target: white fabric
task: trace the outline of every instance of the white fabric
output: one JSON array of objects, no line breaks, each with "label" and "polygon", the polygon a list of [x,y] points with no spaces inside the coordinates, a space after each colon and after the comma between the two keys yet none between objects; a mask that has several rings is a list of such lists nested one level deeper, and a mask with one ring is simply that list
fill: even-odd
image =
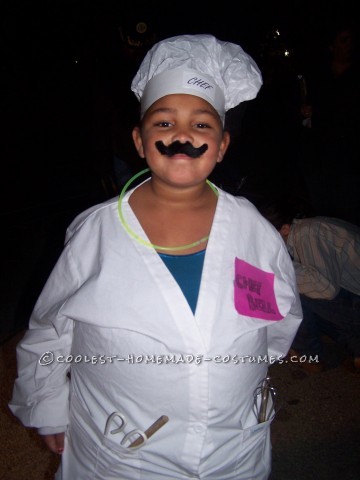
[{"label": "white fabric", "polygon": [[360,227],[340,219],[319,216],[304,219],[294,219],[287,242],[288,249],[293,258],[299,292],[311,298],[332,300],[342,288],[360,296]]},{"label": "white fabric", "polygon": [[186,69],[179,67],[179,68],[162,72],[149,80],[144,91],[141,101],[141,118],[148,108],[158,99],[164,96],[176,93],[181,93],[198,96],[202,98],[212,105],[219,114],[222,119],[225,115],[225,99],[224,94],[211,77],[205,75],[191,69]]},{"label": "white fabric", "polygon": [[[112,479],[147,480],[196,478],[210,480],[265,480],[270,474],[269,422],[258,424],[252,410],[254,389],[266,375],[269,364],[265,361],[215,362],[215,356],[278,356],[286,354],[301,320],[301,309],[291,260],[278,233],[246,199],[233,197],[219,189],[218,204],[206,252],[197,308],[194,315],[176,282],[156,252],[136,242],[124,230],[118,218],[117,199],[92,208],[80,215],[68,229],[66,246],[45,286],[32,315],[29,330],[18,346],[18,376],[9,408],[27,426],[41,428],[69,424],[62,463],[56,478],[64,480]],[[234,257],[245,260],[258,268],[275,274],[275,293],[278,307],[285,319],[278,321],[269,321],[239,315],[234,307]],[[103,436],[106,420],[113,411],[120,411],[127,417],[129,429],[147,429],[160,415],[167,415],[170,421],[153,435],[143,447],[131,452],[119,445],[123,434]],[[166,355],[202,355],[210,361],[158,364],[144,361],[146,355],[164,359]],[[65,357],[71,353],[84,361],[71,362],[71,383],[66,375],[70,364],[55,361],[46,366],[39,365],[39,359],[46,350]],[[137,234],[147,239],[128,203],[130,192],[124,197],[123,214]],[[100,355],[114,358],[101,364]]]},{"label": "white fabric", "polygon": [[[139,69],[132,82],[131,88],[141,103],[141,116],[157,99],[169,94],[190,93],[206,99],[218,112],[221,118],[226,111],[242,102],[255,98],[262,84],[261,72],[253,59],[239,45],[226,41],[222,41],[210,34],[200,34],[196,35],[183,35],[164,39],[153,46],[146,55]],[[223,93],[223,98],[220,105],[220,96],[216,94],[216,100],[210,96],[205,96],[206,90],[199,88],[189,92],[189,84],[182,79],[181,70],[190,70],[194,72],[189,79],[197,72],[199,79],[204,75],[207,82],[210,82],[213,88],[207,90],[216,91],[215,84]],[[177,69],[177,74],[165,82],[161,74]]]}]

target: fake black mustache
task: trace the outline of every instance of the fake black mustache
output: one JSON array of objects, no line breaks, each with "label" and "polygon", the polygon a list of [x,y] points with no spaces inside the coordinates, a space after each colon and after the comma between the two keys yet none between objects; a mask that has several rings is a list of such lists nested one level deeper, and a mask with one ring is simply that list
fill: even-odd
[{"label": "fake black mustache", "polygon": [[189,141],[182,143],[177,140],[167,146],[161,141],[154,142],[157,148],[161,154],[171,157],[177,154],[184,154],[192,158],[200,157],[208,148],[208,144],[204,144],[196,149]]}]

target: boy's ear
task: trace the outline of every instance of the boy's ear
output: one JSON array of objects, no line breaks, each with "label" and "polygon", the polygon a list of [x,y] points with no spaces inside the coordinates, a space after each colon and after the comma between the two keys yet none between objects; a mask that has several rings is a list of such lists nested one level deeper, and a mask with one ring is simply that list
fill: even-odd
[{"label": "boy's ear", "polygon": [[133,127],[132,136],[134,143],[135,147],[138,153],[141,158],[145,158],[145,154],[144,151],[143,146],[140,129],[138,126]]},{"label": "boy's ear", "polygon": [[228,131],[224,131],[223,136],[223,138],[220,147],[218,156],[217,163],[219,163],[222,161],[225,154],[227,150],[230,143],[230,135]]}]

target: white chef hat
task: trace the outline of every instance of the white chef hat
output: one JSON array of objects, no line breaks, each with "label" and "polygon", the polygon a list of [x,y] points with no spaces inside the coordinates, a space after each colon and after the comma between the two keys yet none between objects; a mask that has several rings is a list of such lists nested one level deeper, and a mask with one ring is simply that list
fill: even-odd
[{"label": "white chef hat", "polygon": [[165,95],[183,93],[198,96],[209,102],[216,110],[224,122],[225,112],[242,102],[255,98],[262,84],[262,77],[259,69],[254,60],[237,44],[219,40],[212,35],[208,34],[189,35],[170,37],[157,43],[148,51],[137,72],[130,87],[141,103],[141,117],[154,102]]}]

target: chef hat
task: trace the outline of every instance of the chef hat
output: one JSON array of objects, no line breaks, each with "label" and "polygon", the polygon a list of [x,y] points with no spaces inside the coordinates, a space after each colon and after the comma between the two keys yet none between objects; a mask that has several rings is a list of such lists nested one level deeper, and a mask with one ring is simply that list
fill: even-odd
[{"label": "chef hat", "polygon": [[224,122],[225,112],[242,102],[255,98],[262,84],[262,77],[258,67],[254,61],[239,45],[225,41],[221,41],[209,34],[200,34],[196,35],[184,35],[172,37],[156,43],[148,52],[142,62],[137,73],[132,81],[131,88],[141,103],[141,117],[154,102],[165,95],[182,93],[194,95],[202,98],[209,102],[216,110]]}]

